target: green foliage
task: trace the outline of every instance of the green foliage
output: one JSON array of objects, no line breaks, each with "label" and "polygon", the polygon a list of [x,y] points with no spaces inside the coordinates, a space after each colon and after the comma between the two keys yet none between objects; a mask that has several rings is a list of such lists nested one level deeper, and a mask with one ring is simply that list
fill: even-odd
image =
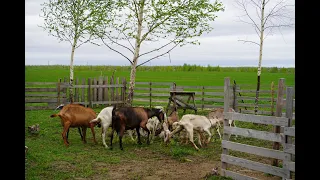
[{"label": "green foliage", "polygon": [[49,35],[56,37],[60,41],[65,41],[69,42],[72,46],[76,48],[87,42],[91,40],[92,31],[103,23],[109,23],[105,19],[103,22],[100,16],[106,12],[111,8],[111,1],[103,1],[83,0],[79,1],[73,0],[50,0],[41,4],[42,7],[40,17],[44,19],[44,24],[39,26],[48,31]]}]

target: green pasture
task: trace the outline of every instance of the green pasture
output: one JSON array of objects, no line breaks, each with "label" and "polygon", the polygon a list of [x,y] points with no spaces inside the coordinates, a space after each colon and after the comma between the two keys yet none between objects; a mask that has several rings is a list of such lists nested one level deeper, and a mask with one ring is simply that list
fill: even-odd
[{"label": "green pasture", "polygon": [[[257,80],[257,67],[216,67],[214,70],[210,71],[210,67],[196,67],[192,69],[193,66],[189,65],[190,66],[180,66],[174,67],[170,66],[160,67],[138,67],[136,75],[136,82],[176,82],[177,85],[194,86],[200,85],[203,86],[223,86],[225,77],[230,77],[231,83],[235,80],[237,84],[241,85],[242,84],[256,86]],[[69,66],[25,66],[25,82],[57,82],[60,78],[69,77],[70,73]],[[106,76],[111,77],[114,72],[114,77],[125,77],[129,82],[130,72],[130,67],[126,66],[74,66],[74,78],[84,79],[91,78],[96,78],[100,76]],[[261,81],[261,86],[270,87],[273,81],[276,85],[280,78],[284,78],[286,86],[295,86],[295,75],[294,68],[274,68],[262,68]]]}]

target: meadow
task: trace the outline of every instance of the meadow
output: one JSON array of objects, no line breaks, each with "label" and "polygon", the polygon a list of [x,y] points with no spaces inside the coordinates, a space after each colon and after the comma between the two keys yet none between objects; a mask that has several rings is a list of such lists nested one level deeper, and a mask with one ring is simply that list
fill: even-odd
[{"label": "meadow", "polygon": [[[35,180],[40,179],[231,179],[219,176],[208,176],[212,168],[216,166],[221,167],[220,157],[221,151],[221,142],[217,133],[214,136],[213,141],[199,151],[195,150],[191,144],[180,144],[177,139],[173,139],[169,145],[165,145],[162,140],[157,137],[152,144],[147,145],[143,137],[141,146],[127,136],[124,137],[124,151],[120,150],[117,136],[115,136],[113,150],[105,149],[101,139],[101,128],[95,127],[97,144],[93,144],[91,131],[87,129],[87,144],[83,144],[76,128],[70,129],[69,136],[70,147],[66,148],[61,137],[62,129],[59,118],[50,118],[51,114],[58,113],[53,110],[42,110],[40,111],[25,111],[25,144],[29,149],[26,157],[25,170],[25,179]],[[230,77],[232,81],[236,80],[237,84],[243,84],[256,86],[256,67],[233,68],[213,67],[204,68],[192,65],[185,65],[178,67],[139,67],[136,76],[136,81],[167,82],[175,82],[182,85],[197,85],[222,86],[225,77]],[[61,78],[69,76],[69,66],[25,66],[25,82],[55,82]],[[102,76],[111,76],[114,71],[115,77],[124,77],[129,78],[130,72],[129,67],[95,66],[75,66],[74,71],[75,78],[92,78]],[[276,84],[280,78],[285,78],[286,85],[294,86],[295,73],[293,68],[263,68],[261,78],[262,86],[269,86],[273,80]],[[238,137],[236,141],[271,148],[273,143]],[[281,178],[252,171],[248,173],[260,179],[279,179]],[[27,127],[35,124],[40,124],[40,131],[37,135],[28,133]],[[272,126],[256,126],[251,128],[265,130],[271,130]],[[254,125],[238,122],[237,127],[248,127]],[[249,157],[250,155],[237,152],[229,152],[232,154]],[[258,157],[250,157],[259,161],[269,161]],[[209,111],[199,111],[198,114],[206,115]],[[100,112],[101,108],[96,108],[95,112]],[[186,113],[194,113],[188,109]],[[179,111],[179,115],[183,115],[183,111]],[[109,136],[106,143],[109,144]]]}]

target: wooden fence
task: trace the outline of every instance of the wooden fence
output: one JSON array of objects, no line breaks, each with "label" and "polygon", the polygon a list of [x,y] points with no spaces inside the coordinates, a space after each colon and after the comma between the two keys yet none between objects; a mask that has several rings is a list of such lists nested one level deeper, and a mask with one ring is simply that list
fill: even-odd
[{"label": "wooden fence", "polygon": [[[150,107],[158,105],[167,107],[170,95],[169,92],[175,85],[177,89],[195,92],[195,104],[198,109],[202,109],[224,107],[224,86],[186,86],[177,84],[174,82],[136,82],[135,86],[133,102],[133,106],[148,106]],[[75,80],[73,88],[74,92],[74,102],[92,106],[93,107],[105,106],[119,103],[125,103],[128,89],[128,85],[125,78],[116,78],[100,77],[98,78],[91,78],[79,80],[78,78]],[[68,79],[64,78],[58,82],[44,83],[34,82],[26,83],[25,93],[26,92],[25,100],[26,104],[26,110],[39,109],[51,109],[62,103],[69,103],[69,89]],[[237,112],[252,114],[254,113],[255,90],[244,85],[238,85],[235,83],[229,87],[233,90],[230,93],[230,107],[234,108]],[[273,97],[277,94],[277,89],[271,86],[271,88],[267,89],[261,88],[257,114],[266,115],[274,115],[274,111],[277,99]],[[284,81],[280,79],[279,82],[284,84]]]},{"label": "wooden fence", "polygon": [[[79,103],[93,107],[106,106],[116,104],[121,104],[125,103],[126,91],[126,82],[125,78],[120,79],[119,77],[117,78],[110,77],[110,81],[108,77],[101,77],[97,78],[93,78],[83,79],[81,81],[77,78],[74,83],[73,87],[74,97],[74,103]],[[25,110],[32,110],[53,109],[62,103],[67,104],[70,102],[69,88],[71,88],[66,77],[64,80],[59,79],[59,82],[26,82],[25,89]]]},{"label": "wooden fence", "polygon": [[[292,87],[287,87],[286,92],[286,103],[277,104],[276,116],[268,116],[248,114],[238,113],[237,112],[233,113],[225,111],[224,114],[225,115],[221,157],[222,165],[221,174],[224,176],[228,176],[234,179],[257,179],[240,173],[228,170],[228,165],[233,165],[278,176],[282,177],[284,179],[291,179],[295,171],[295,163],[292,159],[295,154],[295,144],[291,142],[295,135],[295,127],[292,127],[293,103],[293,98],[294,92]],[[229,141],[229,137],[230,134],[251,138],[280,143],[282,146],[282,150],[277,150],[255,146]],[[275,133],[244,128],[234,127],[229,127],[228,120],[232,120],[256,123],[283,127],[284,129],[283,133],[279,132]],[[276,159],[282,161],[282,168],[255,161],[233,156],[229,154],[229,150],[251,154],[268,158]],[[226,78],[224,91],[225,95],[224,108],[226,110],[229,105],[229,100],[228,93],[233,90],[229,87],[230,82],[229,78]],[[280,117],[282,113],[281,113],[284,107],[286,107],[286,117]],[[278,95],[282,95],[280,92]],[[263,161],[260,158],[259,161]]]}]

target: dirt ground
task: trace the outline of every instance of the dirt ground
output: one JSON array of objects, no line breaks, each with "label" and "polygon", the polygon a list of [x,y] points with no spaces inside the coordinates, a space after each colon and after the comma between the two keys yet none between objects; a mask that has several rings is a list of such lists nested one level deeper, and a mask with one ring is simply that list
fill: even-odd
[{"label": "dirt ground", "polygon": [[[114,164],[112,165],[100,162],[95,164],[95,169],[103,171],[107,168],[109,176],[101,175],[98,174],[91,178],[93,179],[98,180],[107,179],[118,180],[131,180],[135,179],[146,180],[159,180],[163,179],[174,180],[182,179],[195,180],[205,179],[211,172],[214,167],[218,167],[220,173],[221,162],[208,159],[204,158],[200,158],[194,159],[192,158],[188,159],[184,162],[167,157],[164,155],[151,152],[153,151],[139,150],[135,150],[138,157],[146,157],[137,161],[132,161],[132,160],[118,164]],[[248,170],[237,170],[239,173],[244,174],[258,178],[258,179],[273,180],[282,179],[274,176],[267,176],[262,173]]]}]

